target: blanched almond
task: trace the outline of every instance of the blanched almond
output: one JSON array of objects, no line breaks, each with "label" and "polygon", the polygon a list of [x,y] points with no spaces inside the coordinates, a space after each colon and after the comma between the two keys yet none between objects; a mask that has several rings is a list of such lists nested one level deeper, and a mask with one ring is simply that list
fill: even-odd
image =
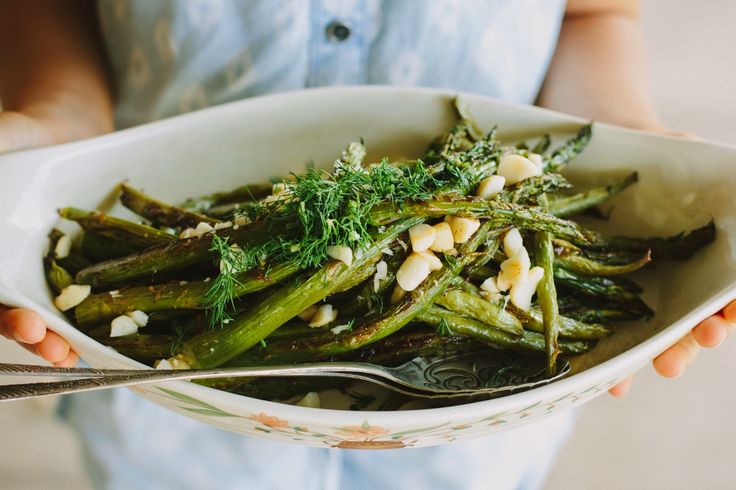
[{"label": "blanched almond", "polygon": [[430,250],[427,250],[416,253],[429,263],[430,267],[430,271],[440,270],[443,266],[441,259],[433,254]]},{"label": "blanched almond", "polygon": [[434,242],[436,234],[436,229],[427,224],[418,224],[413,226],[409,230],[409,235],[413,251],[418,252],[424,251],[430,248]]},{"label": "blanched almond", "polygon": [[491,199],[501,192],[503,190],[506,180],[503,176],[497,175],[492,175],[480,181],[476,193],[477,196],[487,200]]},{"label": "blanched almond", "polygon": [[182,239],[186,239],[195,237],[199,236],[195,229],[193,228],[186,228],[180,233],[179,238]]},{"label": "blanched almond", "polygon": [[230,221],[226,221],[222,222],[219,222],[214,225],[214,230],[218,230],[225,229],[229,228],[233,226],[233,223]]},{"label": "blanched almond", "polygon": [[399,286],[406,291],[412,291],[418,287],[430,274],[430,266],[429,262],[417,254],[411,254],[400,267],[396,274],[396,279]]},{"label": "blanched almond", "polygon": [[139,327],[144,327],[148,324],[149,317],[146,313],[140,310],[136,310],[127,314],[137,325]]},{"label": "blanched almond", "polygon": [[91,286],[87,285],[69,285],[62,290],[59,295],[55,298],[54,302],[57,308],[61,311],[66,311],[78,305],[90,295],[91,291]]},{"label": "blanched almond", "polygon": [[526,249],[522,247],[515,255],[501,263],[501,271],[498,276],[497,285],[499,289],[504,290],[509,286],[513,287],[517,283],[526,281],[531,263]]},{"label": "blanched almond", "polygon": [[499,293],[500,291],[497,285],[495,277],[489,277],[480,285],[480,289],[489,293]]},{"label": "blanched almond", "polygon": [[67,235],[62,235],[57,242],[54,251],[54,256],[58,259],[62,259],[68,257],[71,250],[72,243],[71,238]]},{"label": "blanched almond", "polygon": [[353,252],[351,248],[347,246],[340,245],[327,246],[327,255],[346,264],[348,266],[352,265],[353,259]]},{"label": "blanched almond", "polygon": [[337,335],[343,332],[351,329],[351,325],[349,324],[343,324],[331,328],[330,331],[335,335]]},{"label": "blanched almond", "polygon": [[453,236],[454,243],[464,243],[480,228],[480,220],[473,217],[467,217],[453,216],[449,221]]},{"label": "blanched almond", "polygon": [[168,359],[163,359],[156,361],[154,364],[154,369],[161,370],[169,370],[173,369]]},{"label": "blanched almond", "polygon": [[235,226],[243,226],[248,224],[251,222],[250,218],[244,215],[236,215],[233,220]]},{"label": "blanched almond", "polygon": [[185,369],[190,369],[191,367],[188,363],[181,359],[177,357],[171,357],[173,358],[159,360],[154,364],[154,368],[160,370]]},{"label": "blanched almond", "polygon": [[301,400],[296,403],[297,406],[305,407],[310,408],[321,408],[321,401],[318,392],[308,392]]},{"label": "blanched almond", "polygon": [[504,276],[504,275],[501,271],[496,278],[496,286],[499,290],[500,291],[504,292],[509,290],[510,289],[512,285],[508,278]]},{"label": "blanched almond", "polygon": [[503,240],[504,251],[507,257],[512,257],[518,253],[524,246],[523,243],[523,239],[518,229],[513,228],[504,235]]},{"label": "blanched almond", "polygon": [[112,320],[111,325],[110,337],[120,337],[130,335],[137,333],[139,327],[135,321],[130,317],[126,315],[121,315]]},{"label": "blanched almond", "polygon": [[199,222],[195,228],[195,232],[199,235],[202,235],[212,231],[213,227],[209,224],[205,222]]},{"label": "blanched almond", "polygon": [[446,222],[441,222],[434,225],[435,235],[434,241],[430,247],[431,250],[435,252],[445,252],[454,248],[454,240],[452,230],[450,224]]},{"label": "blanched almond", "polygon": [[535,293],[538,284],[544,276],[544,270],[540,267],[533,267],[528,273],[526,279],[513,285],[510,294],[510,300],[512,304],[525,311],[528,311],[531,307],[532,298]]},{"label": "blanched almond", "polygon": [[337,310],[332,308],[334,307],[330,304],[324,304],[319,307],[309,323],[309,326],[315,328],[324,326],[330,323],[336,319],[338,314]]},{"label": "blanched almond", "polygon": [[541,175],[542,171],[530,160],[520,155],[514,154],[506,155],[501,158],[497,173],[506,179],[506,183],[510,185],[518,183],[531,177]]},{"label": "blanched almond", "polygon": [[543,171],[543,159],[542,155],[535,153],[529,153],[528,158],[540,171]]},{"label": "blanched almond", "polygon": [[304,321],[309,321],[313,318],[317,311],[319,306],[317,304],[313,304],[298,314],[298,318]]}]

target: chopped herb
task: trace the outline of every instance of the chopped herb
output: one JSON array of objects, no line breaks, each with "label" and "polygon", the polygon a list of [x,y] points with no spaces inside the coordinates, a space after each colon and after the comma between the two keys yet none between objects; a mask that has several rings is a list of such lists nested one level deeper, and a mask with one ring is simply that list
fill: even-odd
[{"label": "chopped herb", "polygon": [[437,327],[437,334],[442,337],[447,337],[452,336],[454,335],[450,327],[445,318],[442,318],[439,323]]}]

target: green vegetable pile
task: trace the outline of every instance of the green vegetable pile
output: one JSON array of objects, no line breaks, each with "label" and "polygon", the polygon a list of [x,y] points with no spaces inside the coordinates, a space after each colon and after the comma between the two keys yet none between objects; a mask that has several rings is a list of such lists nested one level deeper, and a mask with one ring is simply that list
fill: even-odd
[{"label": "green vegetable pile", "polygon": [[[123,182],[120,202],[143,219],[134,221],[74,208],[60,209],[60,217],[77,222],[85,232],[77,245],[56,229],[50,233],[51,245],[44,262],[48,283],[57,295],[57,305],[82,332],[132,358],[153,366],[161,361],[174,368],[296,363],[332,360],[355,360],[394,365],[418,356],[440,356],[484,348],[490,356],[508,356],[509,364],[546,357],[547,374],[554,375],[558,356],[575,356],[591,350],[599,339],[613,334],[613,323],[650,317],[653,313],[640,297],[641,288],[622,276],[661,259],[685,260],[714,239],[714,224],[667,238],[610,237],[585,228],[568,217],[582,213],[602,217],[598,206],[636,182],[636,172],[603,186],[577,192],[560,171],[587,146],[593,131],[589,124],[552,152],[549,136],[542,136],[533,146],[501,144],[494,129],[485,135],[458,105],[458,122],[417,160],[367,162],[363,142],[351,143],[330,171],[311,168],[275,182],[243,186],[232,191],[190,199],[177,206],[160,202]],[[213,385],[247,395],[280,399],[316,388],[304,382],[221,380]]]}]

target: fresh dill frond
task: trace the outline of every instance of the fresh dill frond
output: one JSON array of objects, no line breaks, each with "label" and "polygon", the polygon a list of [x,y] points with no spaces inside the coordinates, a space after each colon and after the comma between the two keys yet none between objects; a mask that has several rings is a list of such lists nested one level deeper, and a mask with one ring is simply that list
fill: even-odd
[{"label": "fresh dill frond", "polygon": [[171,345],[170,350],[170,354],[173,358],[178,351],[184,339],[185,334],[185,330],[182,325],[177,323],[173,326],[174,334],[174,339]]},{"label": "fresh dill frond", "polygon": [[218,328],[232,320],[228,310],[235,310],[236,287],[241,285],[236,275],[255,266],[257,262],[257,258],[253,256],[252,249],[247,253],[236,245],[229,245],[229,239],[213,234],[210,251],[215,253],[220,272],[213,281],[206,294],[204,300],[207,310],[210,328]]},{"label": "fresh dill frond", "polygon": [[371,290],[367,292],[367,303],[369,311],[375,311],[382,314],[384,307],[384,299],[382,294],[375,291],[371,288]]},{"label": "fresh dill frond", "polygon": [[444,253],[443,256],[444,259],[451,268],[457,268],[458,262],[457,258],[455,256]]},{"label": "fresh dill frond", "polygon": [[495,128],[481,139],[475,142],[471,148],[461,153],[452,154],[446,157],[445,172],[454,187],[464,193],[469,192],[477,187],[479,181],[496,168],[502,154],[502,150],[496,139],[496,133]]},{"label": "fresh dill frond", "polygon": [[366,168],[338,160],[333,173],[312,169],[301,175],[293,175],[292,181],[285,181],[284,198],[278,211],[282,218],[292,217],[291,231],[294,238],[272,238],[268,257],[277,260],[295,259],[303,268],[318,267],[327,259],[327,247],[331,245],[345,245],[354,249],[367,247],[371,243],[370,212],[375,205],[383,201],[400,202],[408,200],[426,200],[444,183],[431,175],[420,160],[412,167],[401,169],[392,165],[386,160]]},{"label": "fresh dill frond", "polygon": [[452,336],[454,335],[448,323],[445,318],[442,318],[439,323],[437,327],[437,334],[441,337],[447,337]]},{"label": "fresh dill frond", "polygon": [[[256,267],[266,267],[272,263],[295,262],[303,269],[320,267],[327,259],[328,246],[343,245],[356,250],[370,246],[375,228],[371,228],[369,216],[372,208],[382,202],[402,203],[408,201],[428,200],[440,189],[449,184],[454,186],[462,179],[469,179],[458,162],[457,170],[442,173],[451,180],[436,175],[427,168],[422,160],[400,167],[393,165],[386,159],[376,164],[364,165],[365,149],[362,143],[352,143],[336,162],[333,172],[311,168],[302,174],[294,174],[280,183],[278,193],[258,202],[242,204],[236,211],[236,215],[262,222],[268,230],[274,230],[267,238],[257,244],[241,248],[214,234],[211,249],[220,268],[220,272],[208,291],[205,300],[211,327],[218,327],[230,320],[229,311],[234,309],[238,274]],[[477,147],[470,142],[471,151]]]}]

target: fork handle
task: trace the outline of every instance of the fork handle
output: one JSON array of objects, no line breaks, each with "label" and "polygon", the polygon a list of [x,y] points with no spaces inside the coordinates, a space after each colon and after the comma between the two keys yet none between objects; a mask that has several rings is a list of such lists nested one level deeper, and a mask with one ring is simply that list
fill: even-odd
[{"label": "fork handle", "polygon": [[133,370],[129,369],[109,369],[87,368],[74,367],[68,368],[63,368],[39,365],[7,363],[0,363],[0,375],[14,376],[57,377],[67,378],[68,377],[76,378],[89,377],[104,377],[110,375],[123,375],[137,373],[150,372],[150,369]]},{"label": "fork handle", "polygon": [[[14,384],[0,386],[0,402],[21,400],[51,395],[57,395],[97,390],[117,387],[138,385],[176,380],[234,377],[263,377],[292,376],[296,377],[329,376],[348,378],[374,382],[392,388],[392,387],[367,374],[342,370],[332,370],[327,366],[315,366],[307,368],[292,366],[277,366],[275,367],[233,368],[198,370],[123,370],[125,374],[110,375],[111,370],[96,370],[102,372],[102,376],[50,382]],[[54,375],[57,371],[49,371],[47,375]]]}]

